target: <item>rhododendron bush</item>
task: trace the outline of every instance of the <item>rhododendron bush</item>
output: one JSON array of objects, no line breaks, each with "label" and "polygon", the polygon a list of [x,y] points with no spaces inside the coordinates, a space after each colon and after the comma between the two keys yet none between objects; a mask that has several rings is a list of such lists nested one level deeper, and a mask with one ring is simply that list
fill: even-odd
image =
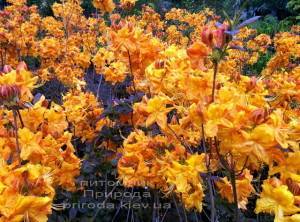
[{"label": "rhododendron bush", "polygon": [[[36,6],[26,6],[26,0],[9,0],[7,5],[0,13],[0,222],[37,221],[91,221],[116,221],[171,221],[178,217],[180,221],[249,221],[265,221],[261,216],[270,215],[269,221],[282,222],[300,221],[300,84],[300,27],[295,25],[289,32],[278,33],[274,36],[259,34],[247,25],[258,21],[259,17],[244,19],[216,15],[210,8],[193,14],[183,9],[172,9],[163,16],[155,12],[150,6],[144,5],[139,15],[129,13],[136,4],[135,0],[92,0],[96,13],[89,17],[84,16],[80,0],[66,0],[52,4],[53,16],[41,17]],[[108,217],[105,208],[88,212],[84,209],[66,209],[64,204],[82,201],[90,184],[97,184],[95,180],[107,182],[109,178],[121,185],[116,189],[130,192],[150,190],[154,197],[147,219],[138,219],[137,209],[131,208],[132,197],[125,211],[120,206],[110,210]],[[255,65],[267,52],[273,55],[259,75],[252,75],[247,67]],[[172,202],[172,209],[157,209],[154,204]],[[115,187],[107,192],[107,187],[98,187],[98,192],[114,193]],[[95,203],[107,203],[111,195],[107,195],[105,200],[94,199]],[[58,84],[48,91],[46,85]],[[59,95],[55,101],[52,97],[53,93]],[[29,65],[36,60],[36,66]]]}]

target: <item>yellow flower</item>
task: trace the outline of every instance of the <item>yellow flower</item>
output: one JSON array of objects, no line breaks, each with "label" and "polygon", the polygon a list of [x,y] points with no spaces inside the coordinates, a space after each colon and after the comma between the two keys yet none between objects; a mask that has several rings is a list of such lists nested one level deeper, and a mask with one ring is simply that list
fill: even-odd
[{"label": "yellow flower", "polygon": [[115,2],[114,4],[113,0],[93,0],[93,4],[95,8],[99,9],[105,12],[111,13],[114,10],[115,6]]},{"label": "yellow flower", "polygon": [[182,199],[184,204],[187,209],[192,209],[194,208],[198,210],[198,212],[201,212],[203,207],[203,203],[204,194],[202,185],[199,182],[199,184],[194,186],[194,192],[190,193],[183,193],[182,195]]},{"label": "yellow flower", "polygon": [[[26,193],[31,195],[46,196],[52,199],[54,198],[55,192],[54,188],[53,187],[53,180],[51,172],[51,168],[38,164],[33,164],[27,163],[29,164],[24,165],[21,167],[16,169],[12,172],[9,172],[12,174],[11,178],[8,176],[5,181],[8,186],[11,186],[9,182],[11,179],[15,182],[10,183],[12,184],[16,183],[17,179],[21,180],[19,182],[23,181],[23,185],[19,188],[21,193],[23,188],[24,189],[31,188],[26,191]],[[10,191],[11,190],[7,189],[4,194],[10,192]]]},{"label": "yellow flower", "polygon": [[106,64],[107,65],[108,65],[113,62],[114,58],[114,53],[110,51],[105,48],[99,48],[99,49],[94,57],[93,56],[92,62],[94,63],[97,73],[98,73],[102,72]]},{"label": "yellow flower", "polygon": [[121,7],[125,9],[130,8],[134,6],[137,0],[120,0],[121,6]]},{"label": "yellow flower", "polygon": [[167,147],[168,142],[166,138],[162,136],[157,136],[152,138],[146,135],[143,131],[138,130],[131,133],[128,137],[123,144],[124,148],[120,149],[122,156],[118,163],[118,170],[120,179],[126,187],[141,186],[147,186],[152,187],[161,188],[165,187],[166,183],[163,177],[160,176],[158,172],[161,168],[158,158],[161,154]]},{"label": "yellow flower", "polygon": [[58,58],[61,52],[60,53],[61,48],[59,47],[61,43],[59,41],[57,38],[44,38],[40,43],[40,55],[44,58],[49,58],[54,60],[54,59]]},{"label": "yellow flower", "polygon": [[[238,199],[238,207],[247,210],[246,206],[248,202],[248,199],[253,192],[255,191],[251,183],[252,179],[253,176],[250,174],[249,170],[245,170],[242,175],[238,178],[236,180],[237,195]],[[233,195],[232,186],[230,182],[227,177],[225,177],[221,179],[222,180],[216,182],[216,184],[222,197],[226,199],[229,203],[233,203],[234,201]]]},{"label": "yellow flower", "polygon": [[272,126],[265,124],[261,124],[254,129],[251,134],[251,138],[258,143],[267,146],[272,146],[276,145],[275,136],[275,130]]},{"label": "yellow flower", "polygon": [[91,141],[102,128],[108,121],[107,119],[99,119],[100,115],[102,114],[103,110],[98,102],[96,97],[91,93],[86,93],[78,91],[74,91],[67,94],[63,97],[63,105],[67,119],[74,129],[74,135],[81,138],[82,141],[87,141],[85,140]]},{"label": "yellow flower", "polygon": [[204,195],[201,183],[200,173],[206,172],[205,161],[205,154],[198,155],[194,154],[188,157],[184,163],[180,163],[177,161],[173,161],[170,163],[168,163],[167,158],[162,160],[162,168],[160,172],[161,175],[166,178],[166,180],[169,185],[169,192],[174,191],[178,196],[182,196],[183,202],[186,208],[191,209],[196,208],[199,212],[202,211],[202,202]]},{"label": "yellow flower", "polygon": [[50,175],[51,168],[36,164],[36,165],[28,163],[19,167],[8,165],[0,158],[0,221],[8,222],[13,221],[19,222],[24,221],[33,221],[40,222],[47,221],[47,215],[51,213],[51,204],[55,194],[55,190],[52,186],[52,179]]},{"label": "yellow flower", "polygon": [[289,216],[284,218],[284,222],[300,222],[300,214],[294,214],[296,215]]},{"label": "yellow flower", "polygon": [[198,172],[206,172],[207,168],[206,170],[205,160],[205,156],[204,154],[198,155],[197,155],[193,154],[195,155],[190,155],[186,161],[187,165]]},{"label": "yellow flower", "polygon": [[63,112],[63,108],[53,103],[51,109],[46,110],[44,117],[47,121],[47,124],[44,125],[44,129],[47,133],[55,136],[63,134],[64,130],[68,127],[68,122],[66,121],[66,117],[64,113]]},{"label": "yellow flower", "polygon": [[38,77],[34,77],[31,72],[27,71],[24,66],[25,63],[20,63],[20,68],[16,70],[13,70],[6,74],[0,76],[0,85],[10,84],[14,84],[20,87],[21,89],[21,100],[28,101],[30,101],[32,98],[31,90],[35,88],[35,84],[37,83]]},{"label": "yellow flower", "polygon": [[45,100],[45,98],[43,95],[37,103],[36,103],[31,107],[27,109],[20,110],[20,113],[24,122],[25,126],[33,132],[37,132],[39,129],[39,128],[44,121],[44,116],[46,109],[46,108],[42,106],[42,104]]},{"label": "yellow flower", "polygon": [[7,2],[15,5],[21,6],[25,4],[26,4],[26,0],[7,0]]},{"label": "yellow flower", "polygon": [[49,219],[47,217],[51,212],[51,205],[52,199],[48,197],[24,196],[17,194],[13,194],[9,195],[0,195],[0,221],[7,222],[19,222],[24,221],[41,222],[45,222]]},{"label": "yellow flower", "polygon": [[275,222],[280,222],[284,221],[284,216],[287,215],[296,214],[294,213],[300,212],[300,208],[299,208],[294,205],[294,201],[295,199],[293,195],[288,189],[287,185],[282,185],[280,181],[276,178],[272,178],[265,181],[264,182],[262,186],[263,188],[259,198],[256,203],[255,213],[270,213],[275,215]]},{"label": "yellow flower", "polygon": [[35,134],[31,132],[28,128],[22,128],[24,129],[19,129],[19,141],[21,148],[21,152],[20,157],[24,160],[30,160],[34,162],[39,162],[42,158],[42,157],[45,153],[45,151],[41,148],[39,144],[42,138],[42,134],[43,133],[39,132]]},{"label": "yellow flower", "polygon": [[191,60],[192,66],[193,68],[197,68],[202,70],[206,70],[205,66],[204,65],[204,58],[206,58],[209,54],[210,53],[209,49],[204,43],[200,42],[197,42],[193,44],[187,49],[187,54],[188,54]]},{"label": "yellow flower", "polygon": [[146,127],[148,127],[152,125],[152,124],[156,122],[162,129],[166,129],[167,123],[167,113],[171,111],[174,108],[167,108],[166,106],[167,104],[171,104],[171,100],[168,97],[164,96],[156,96],[148,100],[147,104],[146,111],[149,114],[146,121]]},{"label": "yellow flower", "polygon": [[103,74],[105,78],[105,80],[113,83],[114,84],[119,83],[124,81],[127,75],[127,69],[128,69],[126,65],[122,62],[114,62],[110,64],[109,67],[105,68]]}]

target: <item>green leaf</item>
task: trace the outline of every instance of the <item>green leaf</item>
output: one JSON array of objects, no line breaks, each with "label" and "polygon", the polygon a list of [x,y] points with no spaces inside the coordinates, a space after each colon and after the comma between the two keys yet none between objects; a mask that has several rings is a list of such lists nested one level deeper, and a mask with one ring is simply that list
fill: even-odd
[{"label": "green leaf", "polygon": [[233,26],[232,22],[230,18],[230,17],[224,9],[223,12],[224,16],[229,23],[230,27],[230,30]]}]

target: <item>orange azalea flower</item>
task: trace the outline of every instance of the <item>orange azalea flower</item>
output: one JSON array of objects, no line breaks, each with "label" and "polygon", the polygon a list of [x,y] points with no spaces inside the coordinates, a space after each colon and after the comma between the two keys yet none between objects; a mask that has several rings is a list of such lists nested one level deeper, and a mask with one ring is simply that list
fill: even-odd
[{"label": "orange azalea flower", "polygon": [[136,1],[137,0],[121,0],[120,3],[121,3],[121,7],[125,9],[130,9],[131,8],[135,5]]},{"label": "orange azalea flower", "polygon": [[122,156],[118,163],[118,167],[119,177],[125,186],[131,187],[135,186],[139,186],[160,187],[165,187],[165,182],[163,178],[158,174],[159,169],[160,170],[158,158],[160,156],[160,152],[164,152],[167,146],[167,141],[165,137],[161,136],[153,137],[146,136],[142,131],[139,130],[135,132],[132,132],[124,142],[123,144],[124,148],[120,149]]},{"label": "orange azalea flower", "polygon": [[0,196],[0,211],[2,216],[0,216],[0,220],[4,222],[18,222],[22,221],[45,222],[48,220],[47,215],[51,214],[51,202],[52,200],[48,197],[23,196],[21,195],[14,194],[12,195]]},{"label": "orange azalea flower", "polygon": [[119,83],[124,81],[128,73],[127,67],[124,63],[120,62],[114,62],[110,64],[109,67],[105,68],[103,74],[105,78],[106,81],[111,82],[114,84]]},{"label": "orange azalea flower", "polygon": [[42,157],[45,153],[45,151],[41,148],[39,144],[42,138],[42,134],[43,133],[39,132],[36,134],[32,133],[29,129],[25,128],[19,130],[19,137],[21,149],[21,153],[20,155],[23,160],[30,160],[33,162],[39,162],[42,158]]},{"label": "orange azalea flower", "polygon": [[204,59],[208,56],[210,51],[208,47],[206,45],[201,42],[197,42],[193,44],[187,49],[187,53],[191,60],[192,66],[194,68],[198,68],[201,70],[206,70],[205,66],[204,65]]},{"label": "orange azalea flower", "polygon": [[113,1],[114,0],[93,0],[93,4],[95,8],[102,10],[103,12],[107,12],[110,13],[115,9],[115,5]]},{"label": "orange azalea flower", "polygon": [[257,200],[255,212],[258,213],[264,212],[266,213],[270,213],[275,215],[275,219],[274,220],[275,222],[279,222],[284,221],[284,216],[294,214],[300,212],[300,208],[299,208],[294,205],[294,201],[295,199],[293,195],[288,189],[287,185],[282,185],[281,181],[276,178],[271,178],[263,182],[263,190],[260,195],[260,198]]},{"label": "orange azalea flower", "polygon": [[191,209],[196,209],[201,212],[202,210],[202,201],[204,197],[203,189],[201,183],[201,179],[199,176],[200,173],[206,172],[205,159],[205,154],[198,155],[194,154],[187,158],[185,163],[180,163],[174,160],[171,162],[168,161],[168,159],[162,159],[162,168],[160,172],[161,175],[166,178],[167,184],[168,182],[170,189],[166,192],[170,192],[174,191],[177,195],[182,197],[184,203],[186,208]]},{"label": "orange azalea flower", "polygon": [[140,112],[140,114],[145,116],[146,118],[145,126],[148,127],[152,125],[153,123],[157,123],[162,129],[166,129],[167,125],[167,113],[171,111],[173,109],[172,107],[166,108],[167,105],[172,103],[172,101],[167,97],[163,95],[159,96],[155,96],[155,97],[148,100],[144,99],[140,104],[135,104],[134,110],[135,114]]},{"label": "orange azalea flower", "polygon": [[99,119],[100,116],[103,110],[98,102],[96,97],[90,93],[86,93],[74,90],[74,91],[69,93],[64,96],[63,101],[64,101],[63,106],[64,107],[66,116],[68,120],[72,125],[74,131],[74,135],[80,137],[82,141],[87,141],[85,140],[91,141],[101,129],[103,126],[109,122],[107,119]]},{"label": "orange azalea flower", "polygon": [[[246,206],[248,202],[248,199],[253,192],[255,191],[251,183],[253,176],[251,175],[249,170],[245,170],[236,180],[237,195],[238,199],[238,204],[239,208],[247,210]],[[222,197],[226,199],[229,203],[233,203],[234,202],[233,195],[232,186],[230,182],[226,176],[219,181],[216,182],[216,184]]]},{"label": "orange azalea flower", "polygon": [[19,70],[13,70],[8,73],[5,74],[0,76],[0,85],[8,85],[6,84],[14,85],[18,86],[20,89],[20,99],[24,101],[26,101],[31,100],[32,96],[30,90],[34,89],[37,81],[37,77],[33,77],[32,73],[26,70],[24,66],[26,66],[21,64],[18,69]]},{"label": "orange azalea flower", "polygon": [[55,192],[52,186],[52,179],[50,175],[50,168],[39,165],[27,164],[15,169],[13,165],[6,165],[1,158],[0,167],[0,221],[16,221],[16,222],[28,220],[38,222],[43,221],[47,222],[47,215],[51,213],[51,205]]},{"label": "orange azalea flower", "polygon": [[215,30],[213,30],[207,26],[203,29],[201,37],[202,37],[202,41],[208,46],[212,48],[214,47],[218,48],[222,48],[224,45],[226,40],[226,36],[225,32],[228,28],[228,26],[224,24],[223,24]]}]

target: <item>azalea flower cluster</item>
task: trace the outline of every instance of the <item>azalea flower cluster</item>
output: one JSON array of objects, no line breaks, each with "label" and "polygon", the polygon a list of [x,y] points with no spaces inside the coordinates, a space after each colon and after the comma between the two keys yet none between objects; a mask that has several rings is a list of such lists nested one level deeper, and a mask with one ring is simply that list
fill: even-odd
[{"label": "azalea flower cluster", "polygon": [[[114,12],[117,8],[131,10],[136,1],[124,0],[118,5],[111,0],[94,0],[93,4],[98,11],[93,17],[85,18],[79,0],[68,0],[52,5],[53,16],[40,17],[35,6],[28,7],[25,0],[9,0],[10,5],[0,12],[0,57],[1,61],[0,92],[1,109],[0,114],[0,221],[46,221],[51,208],[56,188],[60,187],[70,191],[76,191],[74,180],[80,171],[80,160],[75,154],[74,139],[80,139],[82,143],[93,143],[104,126],[117,126],[123,119],[110,119],[104,116],[105,108],[99,102],[99,88],[96,95],[87,91],[85,76],[88,71],[95,76],[101,75],[100,88],[103,79],[114,87],[125,81],[132,82],[126,89],[129,95],[143,94],[142,99],[131,103],[132,109],[125,119],[132,129],[121,145],[114,151],[118,160],[117,168],[119,179],[125,187],[148,187],[159,190],[167,196],[176,195],[188,210],[202,211],[205,194],[210,196],[212,207],[215,187],[220,196],[242,210],[247,210],[248,199],[252,196],[257,197],[255,213],[269,213],[275,215],[275,222],[300,220],[300,171],[299,167],[300,115],[300,99],[297,92],[300,86],[300,47],[299,27],[293,27],[290,32],[279,33],[273,38],[247,27],[248,22],[238,24],[230,20],[223,20],[208,9],[195,14],[181,9],[173,9],[163,17],[148,6],[143,6],[142,14],[125,16]],[[60,105],[46,99],[44,95],[32,95],[33,89],[52,79],[57,79],[69,88]],[[244,76],[245,65],[254,65],[263,54],[267,53],[272,45],[275,53],[259,76]],[[39,58],[40,66],[31,72],[21,60],[29,57]],[[263,186],[254,186],[257,175],[264,170],[268,166],[267,179],[258,182]],[[109,13],[109,25],[105,19],[104,13]],[[190,28],[192,33],[185,34]]]},{"label": "azalea flower cluster", "polygon": [[51,206],[55,193],[55,188],[60,187],[69,191],[76,191],[75,178],[80,174],[80,160],[75,154],[75,149],[72,143],[73,138],[81,138],[82,141],[93,139],[105,123],[105,120],[96,121],[95,118],[102,114],[102,109],[98,103],[94,95],[82,92],[78,93],[74,92],[66,95],[62,106],[48,100],[42,95],[32,96],[31,91],[37,86],[38,78],[28,71],[25,63],[20,63],[15,71],[9,66],[5,66],[4,71],[0,77],[1,99],[2,106],[1,111],[1,175],[0,179],[1,191],[0,199],[1,199],[0,217],[1,221],[21,221],[26,220],[43,221],[47,221],[47,215],[51,213]]},{"label": "azalea flower cluster", "polygon": [[[47,216],[51,211],[51,206],[55,193],[55,188],[59,186],[70,191],[75,189],[74,177],[79,174],[80,166],[80,161],[74,154],[74,148],[71,142],[72,134],[67,130],[68,126],[65,114],[62,107],[56,104],[47,102],[43,96],[37,99],[33,104],[29,102],[33,99],[31,91],[36,85],[38,78],[33,76],[31,72],[27,71],[25,63],[20,63],[15,71],[7,65],[0,78],[1,86],[1,95],[10,95],[1,99],[1,130],[1,168],[0,185],[1,189],[0,200],[1,204],[0,211],[0,217],[1,221],[21,221],[26,220],[43,221],[47,221]],[[13,85],[18,92],[8,89]]]},{"label": "azalea flower cluster", "polygon": [[[270,213],[275,215],[275,221],[296,221],[299,210],[297,201],[300,184],[296,158],[299,153],[299,134],[298,130],[299,112],[297,93],[297,80],[299,73],[299,36],[295,33],[279,33],[273,40],[267,35],[250,36],[256,32],[243,27],[233,40],[226,40],[227,23],[216,27],[205,27],[199,37],[187,48],[177,45],[167,45],[147,67],[142,81],[136,81],[136,87],[143,90],[145,82],[148,88],[142,101],[134,104],[134,126],[149,129],[155,126],[159,127],[160,135],[155,137],[150,133],[143,139],[139,137],[141,133],[137,131],[132,133],[124,143],[124,147],[120,149],[122,155],[118,166],[120,177],[127,186],[145,185],[161,189],[164,193],[175,192],[188,209],[202,209],[204,183],[200,175],[219,172],[224,169],[228,174],[212,181],[219,191],[220,195],[230,203],[236,202],[238,208],[246,210],[249,197],[258,195],[255,213]],[[265,53],[270,44],[275,44],[276,52],[259,77],[250,77],[243,75],[243,65],[256,63],[259,54]],[[264,180],[261,193],[253,184],[253,173],[261,171],[266,164],[269,168],[269,179]],[[225,60],[218,57],[226,47]],[[152,146],[159,142],[154,153]],[[283,192],[278,195],[272,192]]]}]

